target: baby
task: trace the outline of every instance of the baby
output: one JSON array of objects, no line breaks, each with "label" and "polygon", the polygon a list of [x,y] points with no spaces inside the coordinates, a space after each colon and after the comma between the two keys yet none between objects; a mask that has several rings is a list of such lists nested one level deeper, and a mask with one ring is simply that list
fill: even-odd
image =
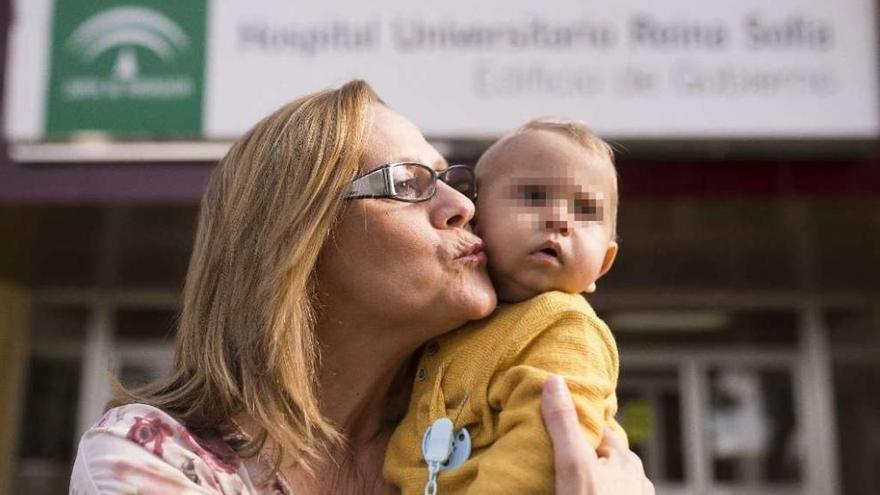
[{"label": "baby", "polygon": [[[594,447],[598,445],[605,425],[625,437],[614,417],[617,407],[615,391],[618,373],[618,355],[613,336],[580,293],[596,291],[596,281],[612,267],[616,254],[617,183],[611,148],[580,122],[542,119],[532,121],[492,145],[475,165],[478,188],[476,229],[485,242],[489,269],[500,303],[497,310],[487,318],[469,324],[426,345],[421,355],[407,415],[391,437],[384,467],[385,478],[400,487],[402,495],[436,492],[441,495],[457,493],[492,494],[554,494],[553,446],[542,422],[540,406],[543,382],[550,374],[562,374],[571,390],[583,431]],[[423,436],[439,418],[449,418],[456,451],[435,476],[436,486],[426,491],[430,471],[423,455]],[[431,433],[440,437],[440,425]]]}]

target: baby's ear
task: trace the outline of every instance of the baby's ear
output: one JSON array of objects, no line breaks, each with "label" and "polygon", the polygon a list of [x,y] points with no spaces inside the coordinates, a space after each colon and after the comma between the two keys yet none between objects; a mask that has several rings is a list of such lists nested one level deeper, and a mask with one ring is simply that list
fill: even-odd
[{"label": "baby's ear", "polygon": [[[604,257],[601,269],[599,274],[599,278],[605,275],[611,268],[616,258],[618,250],[618,245],[616,241],[610,241]],[[597,288],[596,281],[593,281],[584,292],[588,293],[594,293]]]},{"label": "baby's ear", "polygon": [[600,277],[606,274],[612,267],[617,255],[619,247],[617,241],[610,241],[604,257],[602,267],[600,271]]}]

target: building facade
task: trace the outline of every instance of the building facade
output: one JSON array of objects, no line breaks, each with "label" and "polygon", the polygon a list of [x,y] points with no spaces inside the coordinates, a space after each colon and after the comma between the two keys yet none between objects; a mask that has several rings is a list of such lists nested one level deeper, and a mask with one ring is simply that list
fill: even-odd
[{"label": "building facade", "polygon": [[[818,139],[624,138],[617,140],[621,196],[619,215],[620,256],[590,301],[614,331],[621,353],[619,417],[659,494],[767,494],[866,495],[880,492],[880,311],[880,156],[875,135]],[[100,416],[110,392],[108,372],[130,386],[161,376],[170,366],[180,294],[189,257],[200,195],[213,163],[228,143],[207,139],[86,141],[85,145],[42,138],[36,143],[16,141],[7,135],[0,171],[0,274],[0,493],[64,493],[79,436]],[[472,164],[490,141],[477,132],[450,137],[438,131],[427,136],[452,160]],[[14,25],[13,4],[2,3],[7,33]]]}]

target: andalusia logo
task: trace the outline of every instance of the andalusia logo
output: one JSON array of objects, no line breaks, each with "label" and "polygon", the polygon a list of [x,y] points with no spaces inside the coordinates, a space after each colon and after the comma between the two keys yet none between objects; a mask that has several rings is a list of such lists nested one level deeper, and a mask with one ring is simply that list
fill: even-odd
[{"label": "andalusia logo", "polygon": [[49,100],[46,124],[47,132],[56,135],[85,130],[97,130],[134,137],[193,137],[201,132],[206,9],[204,1],[111,1],[65,0],[55,2]]}]

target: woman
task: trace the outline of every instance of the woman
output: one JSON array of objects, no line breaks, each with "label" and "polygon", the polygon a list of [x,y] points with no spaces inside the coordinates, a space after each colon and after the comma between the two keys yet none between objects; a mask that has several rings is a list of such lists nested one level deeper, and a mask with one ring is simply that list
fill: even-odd
[{"label": "woman", "polygon": [[[310,95],[286,105],[240,138],[213,172],[204,196],[185,289],[173,370],[167,378],[132,392],[121,392],[106,415],[81,440],[70,488],[75,493],[258,493],[387,493],[380,470],[388,437],[399,417],[413,373],[407,365],[414,351],[429,340],[492,311],[497,300],[486,273],[480,240],[467,227],[474,213],[474,203],[441,179],[451,179],[444,159],[405,118],[386,108],[365,82],[353,81],[339,89]],[[556,446],[559,493],[586,493],[619,473],[640,491],[645,477],[634,457],[618,445],[608,444],[605,464],[596,462],[580,435],[563,387],[548,387],[546,420]],[[395,168],[423,176],[422,182],[390,190],[382,179],[386,165],[410,161],[423,165]],[[353,180],[377,169],[368,179]]]}]

